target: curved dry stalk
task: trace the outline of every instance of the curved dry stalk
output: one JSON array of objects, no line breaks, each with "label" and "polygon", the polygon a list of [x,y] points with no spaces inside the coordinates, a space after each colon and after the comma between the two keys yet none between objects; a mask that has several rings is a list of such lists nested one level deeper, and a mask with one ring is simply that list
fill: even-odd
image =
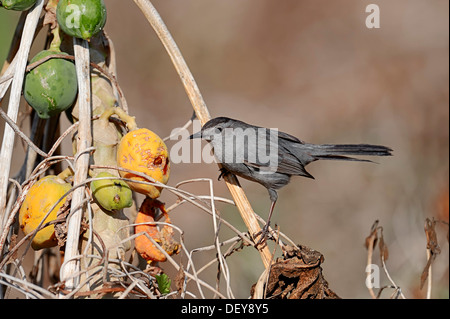
[{"label": "curved dry stalk", "polygon": [[401,287],[398,286],[393,280],[388,271],[386,266],[384,257],[382,256],[381,255],[382,267],[388,279],[391,283],[392,285],[391,287],[396,291],[398,295],[402,297],[402,299],[406,299],[406,298],[403,293]]}]

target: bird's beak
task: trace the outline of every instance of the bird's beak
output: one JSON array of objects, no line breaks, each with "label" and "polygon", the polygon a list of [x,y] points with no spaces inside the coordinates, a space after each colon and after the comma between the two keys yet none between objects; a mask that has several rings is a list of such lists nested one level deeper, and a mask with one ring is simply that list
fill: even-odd
[{"label": "bird's beak", "polygon": [[190,136],[189,139],[202,138],[202,132],[200,131]]}]

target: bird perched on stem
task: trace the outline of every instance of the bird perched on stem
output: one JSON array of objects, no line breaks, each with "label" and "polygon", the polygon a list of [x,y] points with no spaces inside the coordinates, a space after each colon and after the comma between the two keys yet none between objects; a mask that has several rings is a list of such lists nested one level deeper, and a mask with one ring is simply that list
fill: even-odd
[{"label": "bird perched on stem", "polygon": [[268,190],[271,202],[270,210],[267,221],[262,230],[261,237],[257,243],[257,246],[264,243],[267,238],[270,221],[278,197],[277,190],[288,184],[292,175],[302,176],[314,179],[314,177],[306,171],[305,166],[316,160],[338,160],[372,162],[366,159],[361,159],[349,156],[391,156],[392,149],[384,146],[365,144],[312,144],[306,143],[293,136],[275,129],[270,129],[251,125],[241,121],[225,117],[218,117],[206,122],[200,131],[190,136],[191,139],[200,138],[209,142],[214,150],[215,156],[222,166],[220,177],[229,172],[262,185]]}]

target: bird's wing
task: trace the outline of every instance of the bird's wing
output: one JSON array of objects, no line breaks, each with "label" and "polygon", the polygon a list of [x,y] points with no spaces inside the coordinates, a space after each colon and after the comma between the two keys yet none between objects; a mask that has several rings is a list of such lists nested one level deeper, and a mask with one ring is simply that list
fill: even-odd
[{"label": "bird's wing", "polygon": [[299,175],[311,178],[314,178],[305,169],[301,159],[291,152],[290,147],[293,144],[301,144],[305,143],[293,136],[283,132],[270,130],[271,134],[266,134],[266,138],[258,138],[256,142],[257,148],[248,147],[248,156],[245,157],[244,164],[260,171],[260,172],[275,173],[275,172],[290,175]]},{"label": "bird's wing", "polygon": [[292,153],[290,149],[281,143],[280,142],[279,149],[279,156],[280,160],[278,164],[277,172],[292,175],[299,175],[307,177],[314,179],[312,175],[306,171],[304,165],[300,159]]},{"label": "bird's wing", "polygon": [[278,138],[282,139],[286,141],[297,143],[304,144],[304,142],[300,140],[296,137],[284,132],[278,131]]}]

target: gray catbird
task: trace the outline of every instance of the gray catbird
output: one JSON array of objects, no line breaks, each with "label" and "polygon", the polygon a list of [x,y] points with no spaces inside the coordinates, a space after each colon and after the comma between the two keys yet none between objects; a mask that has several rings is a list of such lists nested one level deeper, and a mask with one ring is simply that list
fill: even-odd
[{"label": "gray catbird", "polygon": [[269,225],[273,210],[278,197],[276,190],[288,184],[292,175],[303,176],[314,179],[314,177],[305,170],[305,166],[314,161],[323,159],[330,160],[343,160],[371,162],[370,160],[348,157],[348,155],[381,156],[390,156],[392,149],[383,146],[364,144],[324,144],[318,145],[306,143],[293,136],[275,129],[269,129],[251,125],[238,120],[225,117],[217,117],[207,122],[200,131],[190,136],[190,138],[201,138],[209,142],[213,148],[216,158],[222,165],[221,173],[219,177],[228,172],[261,184],[269,191],[271,205],[267,222],[263,228],[261,238],[257,244],[263,243],[267,237]]}]

